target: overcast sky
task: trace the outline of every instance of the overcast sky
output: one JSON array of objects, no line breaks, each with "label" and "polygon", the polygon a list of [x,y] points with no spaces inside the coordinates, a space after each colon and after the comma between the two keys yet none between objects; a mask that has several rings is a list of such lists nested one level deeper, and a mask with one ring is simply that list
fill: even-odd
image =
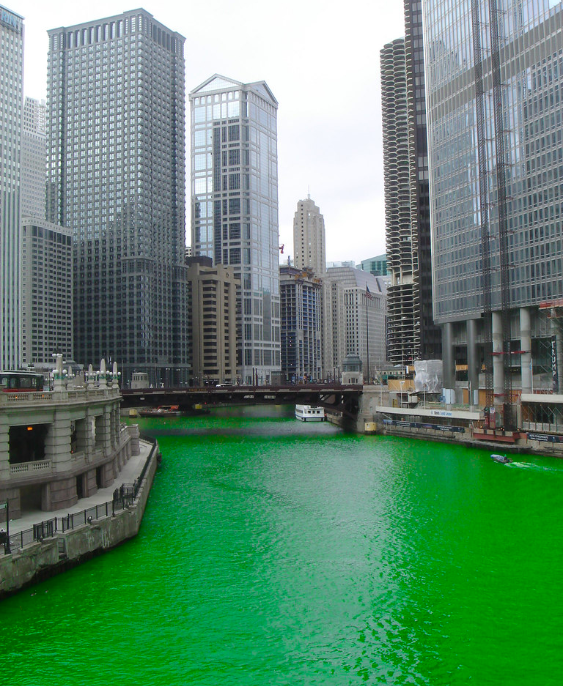
[{"label": "overcast sky", "polygon": [[[403,0],[376,2],[365,0],[286,0],[275,5],[264,0],[219,0],[191,3],[180,0],[146,0],[135,2],[98,0],[93,4],[67,0],[1,0],[4,5],[25,17],[24,93],[39,99],[46,97],[47,30],[110,16],[142,6],[160,22],[185,36],[186,88],[188,93],[215,72],[246,83],[265,79],[279,103],[278,128],[280,242],[285,244],[284,258],[293,254],[292,223],[297,201],[311,195],[325,217],[328,261],[361,260],[385,253],[384,208],[380,98],[379,52],[384,44],[404,35]],[[190,241],[190,226],[186,227],[188,245]]]}]

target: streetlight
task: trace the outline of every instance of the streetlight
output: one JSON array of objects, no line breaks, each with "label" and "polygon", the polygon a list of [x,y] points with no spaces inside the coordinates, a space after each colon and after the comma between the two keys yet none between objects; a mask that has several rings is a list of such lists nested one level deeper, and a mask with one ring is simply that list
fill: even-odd
[{"label": "streetlight", "polygon": [[[6,532],[2,532],[0,534],[2,533],[5,535],[4,544],[4,550],[6,555],[11,553],[10,543],[9,524],[10,519],[9,518],[9,502],[7,499],[5,502],[0,504],[0,510],[6,509]],[[0,539],[0,544],[2,541],[0,537]]]}]

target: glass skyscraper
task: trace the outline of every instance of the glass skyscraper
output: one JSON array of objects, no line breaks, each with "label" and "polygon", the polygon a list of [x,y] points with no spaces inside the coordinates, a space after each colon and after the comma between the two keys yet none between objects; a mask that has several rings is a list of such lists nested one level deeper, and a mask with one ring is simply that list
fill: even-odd
[{"label": "glass skyscraper", "polygon": [[151,383],[170,385],[185,382],[188,377],[187,284],[185,264],[185,114],[184,37],[160,24],[145,10],[133,10],[116,16],[49,31],[47,145],[48,164],[47,216],[50,221],[73,229],[75,360],[85,364],[104,358],[118,361],[127,381],[134,371],[147,372]]},{"label": "glass skyscraper", "polygon": [[0,369],[17,369],[21,362],[20,261],[20,159],[23,95],[22,91],[24,30],[22,17],[0,5],[0,91],[2,95],[0,103]]},{"label": "glass skyscraper", "polygon": [[280,326],[277,144],[277,101],[264,81],[246,84],[214,74],[191,93],[191,144],[192,246],[195,255],[205,255],[212,258],[214,263],[232,267],[241,280],[239,320],[240,355],[239,360],[241,380],[245,383],[269,383],[272,371],[280,369]]},{"label": "glass skyscraper", "polygon": [[480,370],[486,375],[487,404],[505,405],[512,403],[515,391],[530,392],[534,378],[557,389],[561,366],[562,340],[559,315],[563,296],[562,242],[563,118],[563,3],[550,0],[429,0],[423,2],[432,232],[434,317],[443,328],[445,388],[454,389],[456,368],[467,364],[469,389],[483,386]]}]

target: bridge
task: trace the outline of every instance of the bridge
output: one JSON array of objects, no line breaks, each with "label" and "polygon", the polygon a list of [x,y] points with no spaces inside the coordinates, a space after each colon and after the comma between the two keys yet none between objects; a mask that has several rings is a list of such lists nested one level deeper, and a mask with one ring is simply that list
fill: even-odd
[{"label": "bridge", "polygon": [[126,408],[157,407],[163,405],[178,405],[181,411],[187,412],[196,410],[196,406],[273,404],[299,404],[321,406],[328,410],[342,413],[344,417],[353,419],[357,417],[363,385],[323,384],[305,384],[300,385],[266,386],[234,386],[164,388],[122,389],[122,405]]}]

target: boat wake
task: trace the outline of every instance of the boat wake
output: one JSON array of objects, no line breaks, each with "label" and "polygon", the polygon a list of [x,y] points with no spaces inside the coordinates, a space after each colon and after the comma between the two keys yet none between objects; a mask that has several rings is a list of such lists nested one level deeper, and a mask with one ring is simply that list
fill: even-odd
[{"label": "boat wake", "polygon": [[513,462],[507,466],[517,468],[523,469],[527,469],[535,471],[552,472],[556,472],[563,473],[562,469],[527,463]]}]

